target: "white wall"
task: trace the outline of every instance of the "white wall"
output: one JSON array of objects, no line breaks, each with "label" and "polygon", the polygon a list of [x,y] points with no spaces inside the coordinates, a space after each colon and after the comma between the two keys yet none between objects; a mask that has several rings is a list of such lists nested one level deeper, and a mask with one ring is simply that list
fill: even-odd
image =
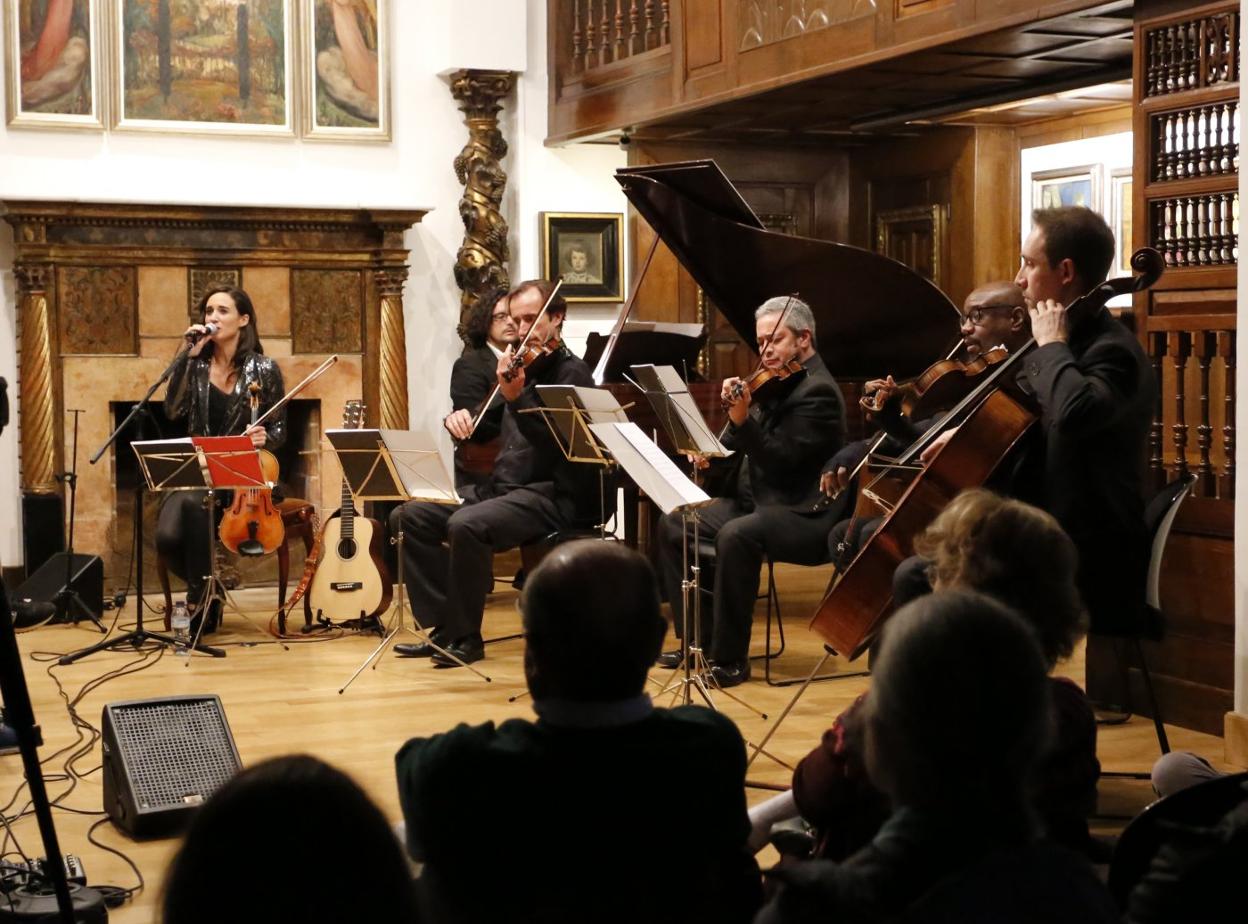
[{"label": "white wall", "polygon": [[[343,145],[294,140],[253,140],[146,134],[58,132],[0,129],[0,201],[11,198],[174,203],[342,207],[431,208],[431,213],[407,236],[411,270],[405,293],[412,427],[434,426],[450,404],[446,392],[450,368],[460,346],[454,331],[460,305],[451,270],[464,232],[456,207],[461,192],[451,164],[466,139],[466,129],[440,71],[463,64],[488,66],[480,57],[468,62],[448,61],[448,49],[461,48],[465,27],[484,30],[501,67],[528,63],[513,99],[506,101],[503,124],[512,148],[505,165],[510,177],[504,211],[513,226],[512,278],[534,276],[538,271],[537,213],[544,210],[623,211],[623,199],[610,175],[625,159],[617,149],[585,146],[546,150],[545,1],[527,0],[527,29],[495,29],[476,7],[456,0],[391,0],[393,142],[382,145]],[[21,564],[20,515],[16,426],[0,435],[0,563]],[[0,222],[0,374],[8,378],[16,412],[15,286],[11,229]],[[568,326],[583,330],[585,323],[577,311]],[[488,0],[509,8],[520,0]],[[614,312],[589,312],[610,322]]]}]

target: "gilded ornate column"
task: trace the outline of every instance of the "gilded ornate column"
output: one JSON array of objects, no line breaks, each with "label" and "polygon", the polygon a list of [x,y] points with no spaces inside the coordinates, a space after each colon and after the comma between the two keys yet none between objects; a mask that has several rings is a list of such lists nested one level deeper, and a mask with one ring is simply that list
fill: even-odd
[{"label": "gilded ornate column", "polygon": [[465,238],[458,252],[454,273],[456,282],[462,292],[460,334],[464,337],[463,316],[468,307],[488,288],[509,285],[509,279],[505,264],[509,257],[507,240],[508,224],[499,210],[507,178],[498,161],[507,153],[508,147],[499,130],[497,115],[514,84],[515,73],[508,71],[460,70],[451,75],[451,93],[460,104],[469,133],[469,140],[454,161],[455,176],[466,187],[458,208],[465,227]]},{"label": "gilded ornate column", "polygon": [[54,474],[57,470],[57,427],[59,423],[55,402],[53,346],[48,291],[52,278],[52,267],[42,264],[16,264],[14,270],[18,285],[18,305],[20,363],[19,370],[19,406],[21,433],[21,484],[24,492],[40,494],[54,494],[60,490]]},{"label": "gilded ornate column", "polygon": [[408,274],[404,267],[392,267],[374,272],[374,279],[380,298],[379,379],[380,427],[388,429],[407,429],[409,425],[408,390],[403,302],[403,287]]}]

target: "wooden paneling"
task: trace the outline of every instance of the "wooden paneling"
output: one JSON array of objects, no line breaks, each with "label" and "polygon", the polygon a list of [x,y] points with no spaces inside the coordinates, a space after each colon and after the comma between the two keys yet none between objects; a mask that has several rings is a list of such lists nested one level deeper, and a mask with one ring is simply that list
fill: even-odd
[{"label": "wooden paneling", "polygon": [[[1086,4],[1087,13],[1072,13],[1065,4],[1037,8],[1032,0],[889,0],[875,5],[783,0],[672,0],[661,7],[670,11],[670,43],[646,44],[647,50],[630,56],[618,54],[616,16],[606,16],[607,48],[603,50],[603,0],[548,0],[552,73],[548,133],[556,143],[642,128],[656,140],[703,135],[709,140],[757,141],[763,131],[814,144],[829,132],[862,134],[883,120],[892,132],[925,111],[955,112],[1011,97],[1020,99],[1046,92],[1046,86],[1062,89],[1126,76],[1131,56],[1131,3]],[[762,121],[740,118],[765,99]],[[649,11],[657,4],[636,0]]]}]

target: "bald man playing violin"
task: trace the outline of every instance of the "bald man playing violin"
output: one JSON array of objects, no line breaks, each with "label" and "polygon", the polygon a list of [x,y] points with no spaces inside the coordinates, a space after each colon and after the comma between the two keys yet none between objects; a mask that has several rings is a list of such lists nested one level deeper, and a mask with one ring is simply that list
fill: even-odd
[{"label": "bald man playing violin", "polygon": [[[701,570],[701,586],[714,588],[713,606],[703,606],[702,647],[711,661],[713,678],[720,687],[734,686],[749,678],[749,641],[763,558],[812,565],[826,561],[826,535],[839,513],[812,509],[819,497],[818,475],[824,460],[841,445],[844,435],[845,408],[841,391],[816,351],[815,322],[810,308],[798,298],[772,297],[756,310],[756,330],[762,368],[777,373],[792,361],[803,368],[787,382],[778,382],[779,393],[757,400],[738,378],[725,379],[721,392],[730,419],[722,441],[734,454],[724,495],[700,510],[699,539],[715,541],[716,567]],[[683,632],[683,521],[677,513],[660,521],[658,542],[660,571],[678,635]],[[659,666],[674,668],[681,664],[681,649],[660,655]]]},{"label": "bald man playing violin", "polygon": [[[494,552],[517,547],[565,527],[597,524],[599,514],[597,476],[593,466],[568,463],[540,414],[522,412],[542,405],[535,391],[538,384],[594,386],[588,367],[561,344],[531,366],[512,369],[512,346],[500,354],[495,372],[504,409],[500,430],[501,446],[491,475],[480,484],[461,485],[462,507],[412,500],[390,513],[391,536],[403,533],[404,579],[414,615],[423,627],[432,629],[432,640],[451,656],[445,655],[428,645],[395,645],[396,654],[406,657],[430,657],[436,667],[453,667],[479,660],[485,655],[480,631]],[[505,299],[521,340],[532,331],[529,343],[546,343],[559,336],[567,304],[556,294],[543,316],[541,310],[554,289],[546,279],[519,283]],[[471,435],[471,415],[461,410],[449,415],[443,425],[457,438]]]}]

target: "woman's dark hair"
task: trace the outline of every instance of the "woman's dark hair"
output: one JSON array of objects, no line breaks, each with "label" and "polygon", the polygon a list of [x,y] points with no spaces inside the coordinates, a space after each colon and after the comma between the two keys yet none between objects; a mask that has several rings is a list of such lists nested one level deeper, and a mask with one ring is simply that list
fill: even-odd
[{"label": "woman's dark hair", "polygon": [[486,344],[494,310],[498,302],[507,296],[509,290],[505,287],[492,287],[482,294],[470,307],[464,320],[464,329],[470,345],[475,348],[480,348]]},{"label": "woman's dark hair", "polygon": [[267,760],[238,774],[210,798],[194,817],[179,850],[168,869],[162,900],[163,924],[216,924],[221,921],[263,924],[284,920],[313,924],[363,921],[379,924],[419,921],[418,902],[410,871],[397,838],[379,809],[349,776],[312,756],[296,755]]},{"label": "woman's dark hair", "polygon": [[[214,294],[223,293],[231,297],[239,314],[247,316],[250,320],[248,324],[240,329],[238,344],[233,360],[235,367],[241,367],[249,353],[263,354],[264,350],[258,334],[258,320],[255,308],[248,294],[242,289],[224,284],[212,285],[205,291],[198,304],[197,313],[202,321],[206,311],[208,299]],[[206,359],[210,358],[215,345],[210,341],[200,355]]]}]

